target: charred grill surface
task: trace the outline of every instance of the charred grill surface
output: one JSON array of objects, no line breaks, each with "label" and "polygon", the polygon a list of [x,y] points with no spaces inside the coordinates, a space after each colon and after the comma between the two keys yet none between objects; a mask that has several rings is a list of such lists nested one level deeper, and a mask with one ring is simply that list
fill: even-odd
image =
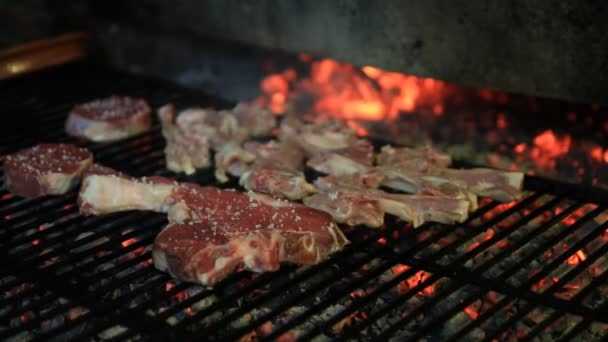
[{"label": "charred grill surface", "polygon": [[[595,340],[608,336],[608,238],[607,193],[603,190],[580,187],[528,176],[524,200],[506,204],[485,200],[466,222],[452,226],[428,223],[416,229],[390,216],[382,229],[344,228],[352,244],[320,265],[305,267],[284,266],[277,272],[254,275],[245,271],[235,273],[211,289],[175,281],[168,275],[157,271],[151,263],[150,245],[166,222],[162,215],[134,212],[92,217],[78,216],[75,190],[61,196],[27,199],[10,195],[0,180],[0,339],[168,340],[232,339],[248,335],[264,340],[282,336],[309,339],[320,335],[330,339],[418,339],[423,337],[450,340],[508,338],[530,340],[536,338]],[[119,142],[91,143],[71,138],[63,132],[66,117],[73,105],[114,94],[146,98],[154,108],[171,101],[180,107],[193,104],[227,108],[229,103],[168,84],[89,64],[74,64],[0,83],[3,116],[16,123],[0,127],[0,156],[40,142],[66,142],[89,148],[94,153],[95,161],[135,176],[155,175],[176,176],[165,169],[160,123],[154,120],[151,131]],[[212,169],[179,180],[216,186]],[[237,187],[235,179],[221,187]]]}]

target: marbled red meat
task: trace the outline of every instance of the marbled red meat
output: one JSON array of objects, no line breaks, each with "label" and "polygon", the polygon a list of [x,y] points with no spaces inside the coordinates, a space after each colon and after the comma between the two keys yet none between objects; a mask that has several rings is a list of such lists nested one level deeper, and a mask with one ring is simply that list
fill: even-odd
[{"label": "marbled red meat", "polygon": [[86,149],[67,144],[40,144],[33,147],[21,150],[14,154],[7,156],[4,163],[5,184],[8,190],[17,195],[32,198],[51,194],[55,195],[63,194],[72,189],[79,183],[81,174],[93,163],[93,155]]},{"label": "marbled red meat", "polygon": [[296,203],[276,199],[262,194],[248,193],[186,184],[181,186],[173,193],[169,202],[169,221],[175,223],[170,225],[156,238],[153,254],[156,267],[181,279],[211,285],[222,279],[232,272],[237,265],[243,265],[246,269],[254,271],[273,271],[278,269],[280,263],[316,264],[334,252],[340,250],[348,241],[326,213]]},{"label": "marbled red meat", "polygon": [[77,137],[84,138],[97,142],[110,141],[122,139],[132,136],[150,129],[150,109],[146,101],[142,99],[127,97],[112,96],[108,98],[101,99],[75,106],[69,114],[66,124],[66,132],[70,135]]}]

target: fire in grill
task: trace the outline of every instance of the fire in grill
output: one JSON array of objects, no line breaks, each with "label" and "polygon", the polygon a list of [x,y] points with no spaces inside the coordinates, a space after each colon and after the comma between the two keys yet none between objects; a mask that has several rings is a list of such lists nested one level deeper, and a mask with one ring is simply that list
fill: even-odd
[{"label": "fire in grill", "polygon": [[[607,192],[528,176],[524,200],[503,204],[485,200],[466,222],[453,226],[426,224],[414,230],[411,225],[390,216],[380,230],[344,228],[352,243],[323,263],[309,267],[286,266],[273,273],[253,274],[240,270],[212,288],[179,282],[152,267],[150,248],[154,238],[166,222],[162,215],[136,212],[84,218],[78,214],[75,192],[53,198],[23,199],[9,195],[1,184],[0,209],[1,273],[0,338],[16,340],[69,339],[100,340],[125,340],[170,339],[176,340],[256,338],[260,340],[281,339],[386,339],[392,337],[407,340],[430,338],[455,341],[466,339],[514,339],[598,340],[608,336],[608,243]],[[95,144],[78,141],[64,134],[63,127],[68,111],[74,104],[118,93],[147,98],[154,108],[171,101],[179,105],[200,104],[222,107],[228,103],[161,82],[82,62],[1,83],[0,92],[5,115],[15,118],[16,124],[2,127],[0,155],[40,142],[70,142],[89,148],[101,163],[136,176],[169,174],[164,165],[163,141],[157,121],[149,132],[120,142]],[[200,172],[179,180],[215,185],[213,172]]]}]

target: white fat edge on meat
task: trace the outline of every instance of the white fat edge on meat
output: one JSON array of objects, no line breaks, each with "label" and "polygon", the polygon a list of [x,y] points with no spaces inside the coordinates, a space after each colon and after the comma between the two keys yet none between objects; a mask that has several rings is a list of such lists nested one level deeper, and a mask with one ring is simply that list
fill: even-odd
[{"label": "white fat edge on meat", "polygon": [[292,178],[293,180],[293,185],[292,190],[284,193],[283,194],[285,197],[291,200],[298,200],[312,193],[316,192],[316,187],[306,181],[305,177],[301,174],[294,174]]},{"label": "white fat edge on meat", "polygon": [[249,190],[246,194],[250,198],[250,202],[257,201],[276,208],[289,207],[294,207],[294,204],[286,200],[283,200],[276,198],[263,194],[257,193]]},{"label": "white fat edge on meat", "polygon": [[364,165],[360,164],[353,160],[343,156],[333,153],[328,153],[317,157],[309,161],[308,165],[318,171],[336,176],[348,176],[357,173],[364,173],[370,171],[371,168]]},{"label": "white fat edge on meat", "polygon": [[328,132],[316,133],[306,132],[300,134],[300,139],[306,143],[318,149],[323,150],[334,150],[339,149],[346,148],[350,146],[349,139],[350,135],[346,136],[344,133],[338,132]]},{"label": "white fat edge on meat", "polygon": [[408,222],[414,223],[414,228],[423,223],[418,220],[414,210],[407,204],[402,202],[390,199],[379,197],[378,201],[382,210],[387,213],[394,215]]},{"label": "white fat edge on meat", "polygon": [[155,268],[156,268],[161,271],[168,271],[169,265],[168,267],[168,262],[166,256],[166,255],[162,250],[155,248],[153,248],[152,253],[152,257]]},{"label": "white fat edge on meat", "polygon": [[[264,254],[267,250],[266,246],[271,248],[275,246],[279,248],[276,252],[280,254],[280,249],[282,247],[284,238],[279,231],[273,230],[270,233],[270,241],[265,241],[255,233],[246,235],[239,239],[231,242],[231,244],[236,245],[238,254],[241,258],[246,269],[255,272],[260,272],[273,270],[276,269],[269,266],[279,266],[277,265],[272,265],[256,262],[260,256],[260,249]],[[256,248],[251,246],[251,241],[256,241],[259,247],[260,240],[264,241],[264,246]],[[256,266],[263,266],[266,265],[266,268]],[[277,260],[279,263],[281,260]]]},{"label": "white fat edge on meat", "polygon": [[109,211],[116,210],[125,210],[136,209],[158,211],[162,211],[163,204],[173,191],[176,185],[164,184],[151,184],[136,180],[132,180],[114,175],[90,175],[86,177],[87,185],[81,195],[85,203],[90,203],[95,208],[102,208]]},{"label": "white fat edge on meat", "polygon": [[251,183],[251,178],[252,170],[250,169],[245,171],[244,171],[239,178],[239,185],[243,186],[246,190],[252,190]]},{"label": "white fat edge on meat", "polygon": [[186,174],[186,175],[190,175],[194,174],[196,170],[193,165],[193,164],[190,159],[191,158],[185,158],[178,162],[177,162],[173,160],[167,160],[167,167],[170,171],[177,172],[177,173],[182,172]]},{"label": "white fat edge on meat", "polygon": [[168,205],[164,204],[161,207],[161,211],[167,213],[169,222],[173,222],[182,223],[192,218],[191,213],[190,207],[186,204],[184,200],[180,200],[179,202]]},{"label": "white fat edge on meat", "polygon": [[71,174],[59,173],[50,173],[45,175],[39,176],[38,181],[47,189],[51,190],[51,193],[56,194],[61,194],[65,193],[75,186],[80,180],[79,178],[82,174],[93,162],[92,158],[90,158],[82,161],[80,167]]}]

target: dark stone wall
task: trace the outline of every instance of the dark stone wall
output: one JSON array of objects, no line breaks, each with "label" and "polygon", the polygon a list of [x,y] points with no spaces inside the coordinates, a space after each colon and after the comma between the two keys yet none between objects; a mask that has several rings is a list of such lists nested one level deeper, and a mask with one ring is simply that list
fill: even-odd
[{"label": "dark stone wall", "polygon": [[607,3],[600,1],[551,1],[547,0],[471,1],[466,0],[444,1],[438,0],[410,1],[388,0],[380,1],[358,0],[318,1],[294,0],[210,0],[204,1],[182,0],[172,1],[153,0],[144,2],[121,2],[121,10],[109,9],[104,2],[97,2],[95,12],[107,19],[128,21],[133,24],[144,25],[160,30],[211,36],[265,47],[330,57],[363,65],[372,65],[422,76],[427,76],[454,82],[536,95],[605,103],[608,86],[608,59],[604,56],[608,48]]},{"label": "dark stone wall", "polygon": [[[151,34],[160,33],[187,37],[194,43],[198,37],[210,37],[292,52],[304,52],[336,59],[460,83],[528,94],[590,102],[608,103],[608,59],[604,56],[608,48],[608,22],[606,18],[608,4],[600,1],[551,1],[547,0],[469,1],[464,0],[444,1],[437,0],[413,1],[386,0],[382,1],[358,0],[315,1],[297,0],[176,0],[61,2],[46,0],[22,0],[11,6],[0,6],[0,19],[7,28],[0,33],[0,45],[74,28],[86,28],[104,38],[109,36],[105,29],[113,23],[143,29]],[[106,51],[118,48],[109,39],[99,39],[98,44]],[[153,50],[162,54],[164,49],[160,46]],[[168,62],[180,63],[171,57]],[[141,58],[153,58],[142,53]]]},{"label": "dark stone wall", "polygon": [[2,49],[36,40],[43,39],[59,35],[65,33],[85,28],[84,21],[85,23],[88,11],[87,2],[73,1],[33,0],[2,0],[0,3],[0,49]]}]

